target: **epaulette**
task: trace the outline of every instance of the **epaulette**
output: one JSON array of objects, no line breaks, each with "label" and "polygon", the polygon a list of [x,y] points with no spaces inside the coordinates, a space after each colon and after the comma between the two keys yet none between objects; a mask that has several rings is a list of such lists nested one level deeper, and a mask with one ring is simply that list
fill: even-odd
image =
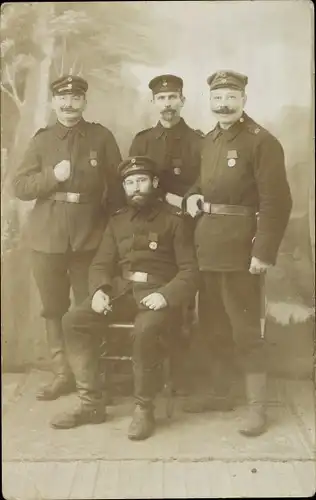
[{"label": "epaulette", "polygon": [[255,135],[258,135],[262,129],[255,123],[251,123],[247,124],[247,130],[251,133]]},{"label": "epaulette", "polygon": [[34,137],[38,135],[44,131],[48,129],[48,127],[46,127],[38,129],[34,135]]},{"label": "epaulette", "polygon": [[183,216],[183,212],[179,208],[172,205],[168,203],[166,203],[166,206],[168,210],[172,214],[176,216],[182,217]]},{"label": "epaulette", "polygon": [[137,133],[135,137],[137,137],[145,133],[146,132],[147,132],[153,128],[152,127],[145,129],[140,131],[140,132]]},{"label": "epaulette", "polygon": [[196,133],[201,137],[204,138],[205,136],[205,135],[201,130],[197,129],[194,130],[195,132]]}]

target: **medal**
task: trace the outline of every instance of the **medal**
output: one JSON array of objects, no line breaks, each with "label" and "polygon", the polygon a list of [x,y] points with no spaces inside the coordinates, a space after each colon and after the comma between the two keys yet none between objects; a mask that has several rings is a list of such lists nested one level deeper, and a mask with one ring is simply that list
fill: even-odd
[{"label": "medal", "polygon": [[150,240],[149,244],[149,248],[152,250],[156,250],[158,247],[158,242],[157,244],[158,238],[158,234],[153,232],[150,232],[149,235],[149,240]]},{"label": "medal", "polygon": [[97,152],[95,151],[90,151],[90,165],[94,167],[97,166],[98,162],[97,161]]},{"label": "medal", "polygon": [[173,170],[175,175],[180,175],[181,173],[181,168],[179,167],[174,167],[174,168]]},{"label": "medal", "polygon": [[234,167],[236,164],[236,160],[234,159],[228,159],[228,167]]}]

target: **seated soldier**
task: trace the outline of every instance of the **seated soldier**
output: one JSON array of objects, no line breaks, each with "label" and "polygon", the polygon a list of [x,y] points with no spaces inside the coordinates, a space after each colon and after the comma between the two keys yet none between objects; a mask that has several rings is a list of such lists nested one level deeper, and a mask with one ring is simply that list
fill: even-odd
[{"label": "seated soldier", "polygon": [[[144,156],[135,156],[124,161],[118,166],[128,204],[115,213],[110,220],[97,253],[90,268],[89,280],[90,296],[83,304],[65,315],[63,324],[70,344],[73,361],[73,367],[80,404],[70,412],[59,415],[52,422],[53,427],[59,429],[70,428],[89,423],[102,423],[106,417],[105,406],[100,385],[98,365],[100,336],[105,335],[107,323],[118,321],[133,321],[132,350],[135,400],[136,404],[134,415],[128,433],[129,438],[135,440],[147,439],[153,432],[155,426],[153,402],[157,388],[156,380],[161,359],[160,340],[162,336],[171,335],[168,326],[173,320],[173,316],[184,303],[196,294],[198,274],[193,242],[185,230],[183,217],[178,209],[159,199],[157,169],[154,161]],[[122,277],[120,291],[113,289],[113,282],[118,273]]]}]

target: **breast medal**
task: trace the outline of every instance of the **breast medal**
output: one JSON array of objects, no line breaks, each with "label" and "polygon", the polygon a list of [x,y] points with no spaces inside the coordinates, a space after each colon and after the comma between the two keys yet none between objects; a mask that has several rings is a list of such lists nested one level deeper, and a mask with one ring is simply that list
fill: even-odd
[{"label": "breast medal", "polygon": [[95,151],[90,151],[90,165],[94,167],[96,167],[98,165],[97,158],[97,152]]},{"label": "breast medal", "polygon": [[238,157],[237,151],[235,150],[229,150],[227,153],[227,164],[230,168],[235,166],[236,164],[236,160]]},{"label": "breast medal", "polygon": [[149,235],[149,248],[152,250],[156,250],[158,247],[158,234],[153,232],[150,232]]}]

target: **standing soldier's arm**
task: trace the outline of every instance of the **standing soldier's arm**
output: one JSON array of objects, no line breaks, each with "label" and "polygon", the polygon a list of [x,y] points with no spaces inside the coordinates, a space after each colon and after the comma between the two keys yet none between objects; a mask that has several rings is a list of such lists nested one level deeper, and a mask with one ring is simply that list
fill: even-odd
[{"label": "standing soldier's arm", "polygon": [[125,201],[124,193],[122,188],[121,181],[118,176],[117,171],[118,166],[122,160],[119,148],[114,136],[110,130],[106,129],[105,144],[105,165],[106,187],[104,195],[104,203],[107,208],[109,213],[114,213],[117,209],[122,207]]},{"label": "standing soldier's arm", "polygon": [[13,190],[16,197],[24,201],[30,201],[41,197],[45,197],[58,189],[59,183],[54,174],[54,169],[55,165],[42,165],[40,154],[40,145],[41,137],[39,134],[40,130],[31,140],[23,160],[17,169],[12,181]]},{"label": "standing soldier's arm", "polygon": [[185,226],[183,217],[179,215],[174,215],[177,219],[175,225],[173,245],[176,262],[178,268],[178,272],[174,278],[167,284],[162,287],[158,290],[165,298],[169,306],[174,307],[178,306],[188,301],[193,298],[197,290],[198,284],[198,270],[193,240],[185,229]]},{"label": "standing soldier's arm", "polygon": [[89,293],[92,298],[94,294],[98,289],[102,289],[104,292],[109,293],[112,287],[112,280],[114,276],[118,257],[117,247],[112,227],[110,222],[107,226],[97,252],[90,266],[89,273]]},{"label": "standing soldier's arm", "polygon": [[146,155],[146,149],[143,135],[140,133],[135,136],[130,147],[129,152],[129,156],[139,156]]},{"label": "standing soldier's arm", "polygon": [[254,173],[256,181],[259,198],[259,218],[252,252],[252,256],[257,258],[264,262],[274,265],[276,261],[278,250],[282,240],[289,219],[292,206],[292,200],[289,186],[286,175],[283,148],[277,139],[270,135],[266,135],[256,146],[255,155]]}]

